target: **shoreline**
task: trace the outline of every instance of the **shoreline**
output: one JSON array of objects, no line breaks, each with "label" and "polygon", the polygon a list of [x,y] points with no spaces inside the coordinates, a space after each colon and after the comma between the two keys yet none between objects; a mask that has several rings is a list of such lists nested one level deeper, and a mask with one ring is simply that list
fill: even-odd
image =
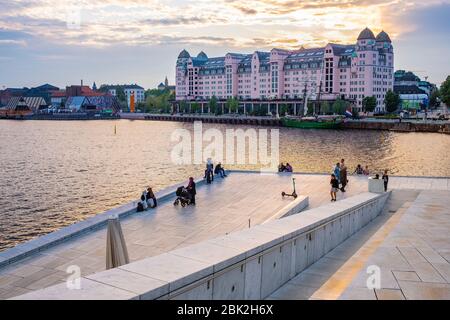
[{"label": "shoreline", "polygon": [[[21,121],[26,120],[65,121],[81,121],[104,120],[121,120],[161,121],[182,122],[191,122],[200,121],[207,123],[236,125],[265,126],[289,128],[283,125],[281,118],[256,116],[234,115],[234,114],[217,116],[213,115],[196,115],[192,114],[182,115],[154,114],[140,113],[122,113],[116,117],[92,117],[73,115],[43,115],[21,118],[0,118],[0,120],[17,120]],[[396,120],[373,118],[375,119],[359,120],[349,119],[343,123],[343,126],[336,130],[363,130],[386,131],[410,133],[411,132],[431,133],[450,134],[450,121],[434,120],[426,120],[428,121],[410,119],[400,122]],[[301,128],[290,128],[299,130]],[[328,129],[319,129],[323,131]]]}]

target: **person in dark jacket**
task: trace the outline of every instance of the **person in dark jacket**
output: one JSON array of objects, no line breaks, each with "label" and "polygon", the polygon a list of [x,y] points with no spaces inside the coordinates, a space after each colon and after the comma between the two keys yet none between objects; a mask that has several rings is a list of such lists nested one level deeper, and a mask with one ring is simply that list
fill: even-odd
[{"label": "person in dark jacket", "polygon": [[191,178],[190,176],[189,181],[187,188],[186,188],[189,193],[191,197],[191,204],[195,205],[196,203],[195,204],[196,189],[196,185],[192,176]]},{"label": "person in dark jacket", "polygon": [[347,168],[345,164],[345,160],[343,159],[341,159],[340,170],[340,180],[341,186],[342,186],[340,190],[343,192],[346,192],[345,188],[348,182],[347,173]]},{"label": "person in dark jacket", "polygon": [[331,188],[330,192],[331,198],[331,202],[336,201],[336,196],[337,192],[339,189],[339,182],[334,173],[333,175],[332,173],[330,182]]},{"label": "person in dark jacket", "polygon": [[148,187],[146,195],[146,200],[149,207],[153,208],[157,207],[157,200],[153,192],[151,187]]},{"label": "person in dark jacket", "polygon": [[389,171],[385,170],[383,175],[382,178],[382,179],[384,183],[384,189],[386,193],[388,185],[389,179],[388,172]]},{"label": "person in dark jacket", "polygon": [[214,182],[214,174],[213,176],[214,169],[214,165],[210,157],[209,159],[208,157],[207,161],[205,173],[205,175],[204,180],[205,178],[208,184],[210,184],[213,180]]},{"label": "person in dark jacket", "polygon": [[225,171],[220,162],[216,165],[214,172],[216,175],[220,175],[223,178],[227,176],[225,173]]}]

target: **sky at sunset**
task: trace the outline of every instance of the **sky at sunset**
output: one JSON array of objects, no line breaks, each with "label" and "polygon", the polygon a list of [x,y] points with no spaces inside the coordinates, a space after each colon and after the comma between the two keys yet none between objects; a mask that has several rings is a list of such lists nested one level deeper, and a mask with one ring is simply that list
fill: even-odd
[{"label": "sky at sunset", "polygon": [[450,0],[307,0],[303,1],[285,0],[107,0],[0,0],[0,87],[29,87],[47,83],[62,87],[69,84],[78,84],[82,78],[85,84],[120,83],[137,83],[147,88],[153,88],[168,75],[169,82],[174,83],[174,68],[176,59],[180,51],[185,48],[194,56],[203,49],[210,57],[223,55],[227,52],[251,53],[256,50],[269,50],[274,47],[291,49],[324,45],[328,42],[354,44],[360,31],[367,26],[376,33],[384,29],[392,38],[395,51],[395,68],[416,71],[420,77],[428,76],[430,81],[440,84],[450,72]]}]

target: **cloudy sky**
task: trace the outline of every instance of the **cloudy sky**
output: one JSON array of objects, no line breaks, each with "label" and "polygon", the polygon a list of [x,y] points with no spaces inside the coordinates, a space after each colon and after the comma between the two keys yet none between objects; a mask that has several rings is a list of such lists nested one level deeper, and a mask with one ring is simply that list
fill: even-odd
[{"label": "cloudy sky", "polygon": [[86,84],[119,83],[136,83],[151,89],[168,76],[170,82],[174,83],[174,66],[177,55],[184,48],[194,55],[203,50],[211,57],[230,52],[249,53],[274,47],[293,49],[303,46],[308,47],[323,45],[328,42],[343,43],[354,43],[360,31],[368,25],[375,33],[383,29],[389,33],[394,42],[396,57],[395,68],[416,71],[420,77],[428,76],[431,81],[440,84],[450,72],[450,0],[282,0],[52,0],[0,0],[0,88],[9,87],[33,86],[49,83],[62,87],[68,84],[78,84],[82,78]]}]

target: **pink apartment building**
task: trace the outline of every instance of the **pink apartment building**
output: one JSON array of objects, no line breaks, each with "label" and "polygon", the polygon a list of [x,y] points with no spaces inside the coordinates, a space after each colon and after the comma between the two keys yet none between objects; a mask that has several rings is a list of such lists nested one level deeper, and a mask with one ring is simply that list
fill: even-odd
[{"label": "pink apartment building", "polygon": [[367,27],[359,34],[356,44],[348,45],[329,44],[324,47],[307,49],[303,48],[293,51],[273,49],[269,52],[256,51],[252,54],[229,53],[222,57],[209,58],[203,51],[193,58],[185,49],[178,56],[176,67],[176,101],[208,100],[213,96],[223,100],[232,97],[245,101],[285,100],[302,101],[305,97],[309,100],[334,100],[338,97],[353,101],[356,108],[362,108],[362,99],[367,96],[375,96],[377,100],[376,111],[383,111],[386,92],[393,89],[394,55],[391,38],[383,31],[376,36]]}]

